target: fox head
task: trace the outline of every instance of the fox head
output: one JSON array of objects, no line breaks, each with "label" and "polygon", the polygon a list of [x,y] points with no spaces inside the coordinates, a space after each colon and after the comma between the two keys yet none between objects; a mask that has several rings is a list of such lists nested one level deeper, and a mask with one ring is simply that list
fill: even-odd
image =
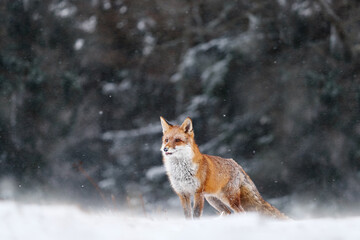
[{"label": "fox head", "polygon": [[196,146],[194,139],[194,133],[193,128],[192,121],[189,117],[185,119],[183,123],[179,126],[177,125],[173,125],[168,122],[162,117],[160,117],[163,133],[161,150],[164,157],[179,157],[187,155],[192,154],[194,146]]}]

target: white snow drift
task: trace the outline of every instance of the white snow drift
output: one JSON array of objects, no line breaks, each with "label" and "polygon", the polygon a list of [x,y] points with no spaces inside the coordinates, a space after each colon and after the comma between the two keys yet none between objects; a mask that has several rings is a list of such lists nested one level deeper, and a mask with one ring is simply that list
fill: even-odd
[{"label": "white snow drift", "polygon": [[136,217],[120,212],[90,213],[82,211],[78,208],[70,206],[51,206],[27,205],[10,202],[0,202],[0,239],[5,240],[12,239],[61,240],[82,239],[90,240],[95,239],[105,240],[109,239],[128,240],[143,239],[160,239],[169,240],[184,239],[188,240],[195,239],[217,240],[230,239],[250,239],[283,240],[340,239],[360,239],[360,217],[337,219],[316,219],[296,221],[276,221],[262,218],[254,214],[236,215],[225,217],[206,217],[199,220],[185,221],[182,216],[174,217],[162,215],[144,217],[140,216]]}]

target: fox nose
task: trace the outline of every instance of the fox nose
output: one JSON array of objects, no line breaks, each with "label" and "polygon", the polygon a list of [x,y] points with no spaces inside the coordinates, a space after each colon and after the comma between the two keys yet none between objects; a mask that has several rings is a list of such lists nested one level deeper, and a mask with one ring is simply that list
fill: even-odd
[{"label": "fox nose", "polygon": [[166,147],[162,150],[165,152],[167,152],[169,150],[168,147]]}]

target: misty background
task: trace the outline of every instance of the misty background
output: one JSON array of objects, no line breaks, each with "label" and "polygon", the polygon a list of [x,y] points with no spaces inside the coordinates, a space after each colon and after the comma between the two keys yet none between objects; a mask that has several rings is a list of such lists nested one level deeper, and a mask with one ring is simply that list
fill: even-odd
[{"label": "misty background", "polygon": [[204,153],[234,158],[248,173],[265,199],[292,216],[304,216],[304,211],[323,216],[352,215],[360,213],[360,51],[360,2],[355,0],[330,1],[326,0],[261,0],[138,0],[2,0],[0,4],[0,199],[42,203],[56,201],[72,203],[85,207],[101,205],[110,208],[124,207],[152,211],[167,211],[180,206],[177,196],[173,193],[162,166],[160,115],[175,124],[180,124],[188,115],[193,121],[196,141]]}]

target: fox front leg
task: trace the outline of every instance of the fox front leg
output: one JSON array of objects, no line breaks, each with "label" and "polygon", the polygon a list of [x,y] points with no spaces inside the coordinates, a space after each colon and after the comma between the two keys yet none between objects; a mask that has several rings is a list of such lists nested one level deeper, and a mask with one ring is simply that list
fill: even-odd
[{"label": "fox front leg", "polygon": [[191,203],[190,194],[178,194],[179,197],[182,205],[185,217],[185,218],[190,219],[192,216],[191,207]]},{"label": "fox front leg", "polygon": [[195,193],[194,197],[194,201],[193,214],[194,218],[199,218],[202,214],[203,209],[204,205],[204,197],[202,193]]}]

